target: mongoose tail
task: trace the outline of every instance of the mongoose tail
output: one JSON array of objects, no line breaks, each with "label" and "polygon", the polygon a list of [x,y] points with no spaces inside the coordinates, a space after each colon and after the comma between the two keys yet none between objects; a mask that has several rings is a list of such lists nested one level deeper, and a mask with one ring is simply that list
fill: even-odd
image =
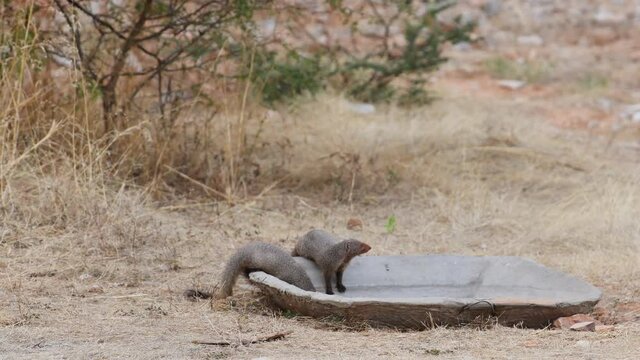
[{"label": "mongoose tail", "polygon": [[[265,243],[255,242],[244,246],[237,250],[231,257],[226,264],[220,280],[220,290],[215,294],[216,298],[225,298],[232,295],[232,290],[237,280],[238,276],[242,274],[247,277],[252,271],[262,271],[288,283],[308,291],[315,291],[314,286],[303,268],[293,258],[293,257],[277,246]],[[214,295],[206,292],[191,289],[184,292],[184,295],[189,298],[210,298]]]}]

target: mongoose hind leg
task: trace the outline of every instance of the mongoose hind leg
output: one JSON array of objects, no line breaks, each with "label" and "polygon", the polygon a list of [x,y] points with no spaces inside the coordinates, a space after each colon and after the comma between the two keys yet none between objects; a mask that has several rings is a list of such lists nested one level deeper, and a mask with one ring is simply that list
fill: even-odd
[{"label": "mongoose hind leg", "polygon": [[343,293],[346,291],[346,287],[343,284],[342,279],[343,275],[343,271],[342,270],[338,270],[336,273],[337,283],[336,287],[337,287],[338,292]]}]

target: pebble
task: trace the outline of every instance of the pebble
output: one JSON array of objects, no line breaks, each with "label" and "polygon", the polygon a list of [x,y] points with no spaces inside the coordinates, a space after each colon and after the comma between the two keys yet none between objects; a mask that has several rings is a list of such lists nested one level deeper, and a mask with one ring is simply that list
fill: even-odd
[{"label": "pebble", "polygon": [[626,20],[626,16],[623,14],[617,14],[612,12],[605,8],[600,7],[593,17],[594,21],[599,24],[620,24]]},{"label": "pebble", "polygon": [[577,331],[585,331],[592,332],[596,330],[596,325],[594,321],[584,321],[586,322],[581,322],[574,324],[570,327],[570,330]]},{"label": "pebble", "polygon": [[575,345],[577,347],[583,348],[584,349],[588,349],[591,345],[590,341],[586,340],[578,340]]},{"label": "pebble", "polygon": [[544,44],[544,40],[539,36],[534,34],[531,35],[527,35],[519,36],[518,35],[517,42],[519,45],[530,46],[540,46]]},{"label": "pebble", "polygon": [[518,80],[500,80],[497,82],[500,87],[506,88],[512,90],[518,90],[522,88],[526,85],[526,82]]},{"label": "pebble", "polygon": [[373,104],[363,103],[357,103],[349,102],[348,105],[349,110],[361,114],[371,114],[375,113],[376,109],[374,105]]}]

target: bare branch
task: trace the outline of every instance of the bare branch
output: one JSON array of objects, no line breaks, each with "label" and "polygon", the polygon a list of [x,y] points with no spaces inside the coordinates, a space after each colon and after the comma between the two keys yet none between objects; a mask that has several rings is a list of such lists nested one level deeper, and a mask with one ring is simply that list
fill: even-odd
[{"label": "bare branch", "polygon": [[69,27],[73,37],[74,43],[78,56],[81,66],[80,65],[81,70],[89,79],[93,81],[97,81],[98,77],[92,66],[92,63],[85,58],[82,43],[81,35],[78,28],[74,23],[63,4],[58,0],[54,0],[55,3],[60,12],[62,13]]}]

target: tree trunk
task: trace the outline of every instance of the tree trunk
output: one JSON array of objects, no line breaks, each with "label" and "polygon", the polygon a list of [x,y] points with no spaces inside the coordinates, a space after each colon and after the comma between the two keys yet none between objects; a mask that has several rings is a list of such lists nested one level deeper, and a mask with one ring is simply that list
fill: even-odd
[{"label": "tree trunk", "polygon": [[115,119],[115,113],[117,105],[116,100],[116,95],[114,89],[102,89],[103,126],[103,133],[108,136],[114,130],[116,130],[116,127],[114,123]]}]

